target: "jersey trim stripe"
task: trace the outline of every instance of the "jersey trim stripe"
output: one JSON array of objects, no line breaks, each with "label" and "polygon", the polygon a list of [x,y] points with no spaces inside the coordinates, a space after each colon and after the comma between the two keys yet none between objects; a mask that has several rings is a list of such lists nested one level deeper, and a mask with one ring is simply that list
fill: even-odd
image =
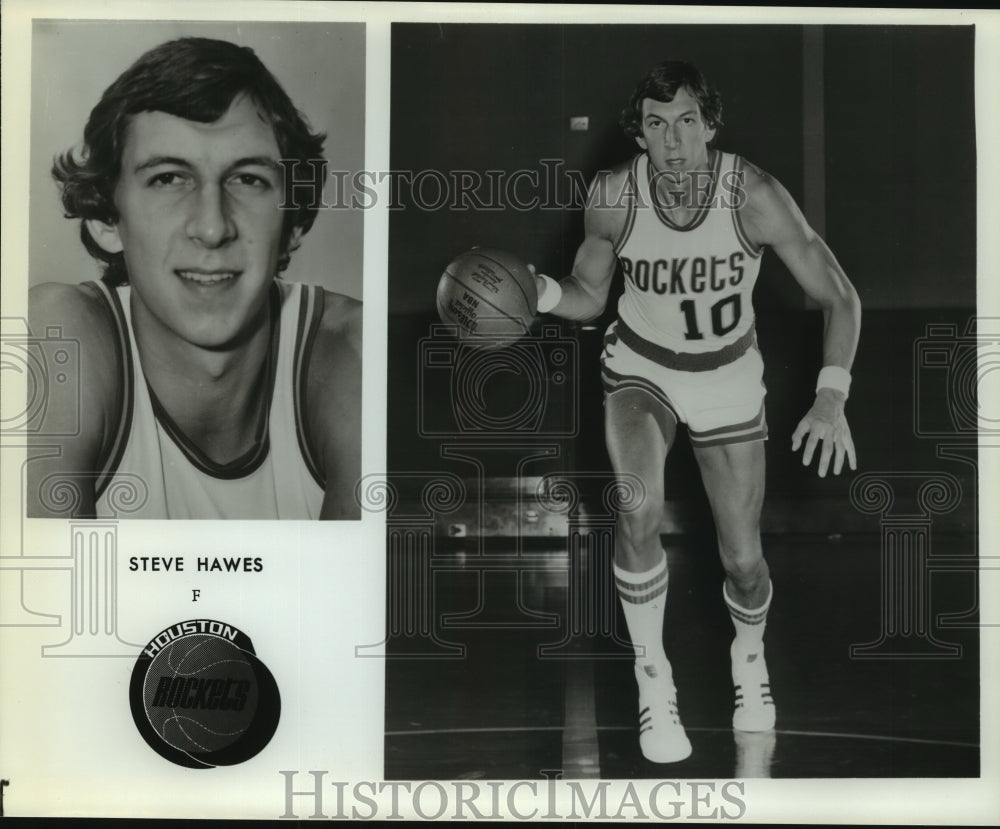
[{"label": "jersey trim stripe", "polygon": [[602,366],[602,383],[606,397],[629,388],[645,392],[651,396],[659,403],[664,406],[677,421],[681,420],[675,408],[661,390],[654,384],[644,378],[632,375],[622,375]]},{"label": "jersey trim stripe", "polygon": [[[672,403],[662,390],[653,382],[640,376],[620,374],[608,368],[606,364],[606,358],[602,354],[601,363],[601,370],[602,384],[606,396],[625,389],[636,389],[648,393],[669,411],[676,421],[680,421],[680,417]],[[608,347],[616,344],[619,340],[615,325],[604,337],[604,349],[606,354]]]},{"label": "jersey trim stripe", "polygon": [[639,355],[669,369],[681,371],[694,372],[710,371],[731,363],[740,358],[755,342],[755,328],[752,324],[738,340],[718,350],[709,352],[677,352],[644,339],[619,318],[616,327],[617,333],[622,343]]},{"label": "jersey trim stripe", "polygon": [[276,368],[280,327],[280,290],[275,282],[270,293],[269,309],[271,324],[271,333],[264,365],[264,391],[261,412],[255,432],[254,443],[247,452],[233,460],[223,464],[215,462],[190,440],[176,424],[161,404],[152,388],[146,384],[155,417],[167,434],[194,467],[205,474],[218,479],[233,479],[245,477],[261,466],[268,454],[270,445],[268,428]]},{"label": "jersey trim stripe", "polygon": [[307,402],[309,357],[312,353],[313,345],[323,317],[325,294],[321,287],[302,285],[294,352],[293,383],[294,413],[298,442],[301,455],[307,469],[315,482],[325,491],[326,483],[317,454],[313,449],[314,444],[309,427]]},{"label": "jersey trim stripe", "polygon": [[759,428],[763,415],[764,410],[763,403],[760,411],[752,418],[742,423],[728,425],[708,430],[693,432],[701,439],[709,439],[725,433],[744,431]]},{"label": "jersey trim stripe", "polygon": [[768,435],[765,423],[761,428],[744,434],[738,434],[722,436],[716,439],[708,441],[701,441],[697,439],[689,432],[690,440],[692,447],[697,449],[704,448],[742,443],[748,443],[767,440]]},{"label": "jersey trim stripe", "polygon": [[692,446],[696,448],[705,448],[722,445],[766,440],[768,433],[763,402],[758,414],[750,420],[743,423],[726,426],[700,432],[689,429],[689,436]]},{"label": "jersey trim stripe", "polygon": [[[743,225],[739,208],[734,206],[731,211],[736,236],[746,252],[752,257],[757,258],[762,255],[763,250],[752,243],[749,238]],[[743,168],[744,162],[741,156],[734,156],[734,169],[736,173],[738,181],[742,184],[746,181]]]},{"label": "jersey trim stripe", "polygon": [[126,449],[132,424],[134,403],[133,365],[127,324],[123,310],[116,291],[111,290],[102,282],[94,281],[89,283],[96,287],[103,299],[114,322],[115,335],[116,367],[121,381],[120,393],[116,402],[117,407],[113,417],[115,432],[106,454],[99,459],[98,466],[100,470],[95,486],[95,500],[99,498],[116,474]]},{"label": "jersey trim stripe", "polygon": [[607,349],[619,343],[616,323],[606,333],[603,342],[603,351],[601,359],[601,370],[602,384],[606,396],[620,390],[631,388],[646,392],[652,396],[668,410],[677,421],[681,420],[672,403],[659,386],[647,379],[636,375],[624,375],[607,368]]},{"label": "jersey trim stripe", "polygon": [[626,218],[623,228],[613,246],[616,254],[620,253],[631,235],[635,223],[637,210],[636,202],[638,195],[638,177],[637,173],[638,163],[642,156],[636,156],[631,163],[627,178],[625,195],[627,200],[626,213]]},{"label": "jersey trim stripe", "polygon": [[693,216],[684,224],[679,224],[672,219],[663,206],[656,190],[656,177],[664,174],[655,172],[647,154],[645,163],[647,174],[647,191],[656,216],[664,225],[673,230],[681,232],[687,232],[695,230],[705,221],[713,207],[716,198],[721,171],[723,153],[715,150],[715,156],[712,167],[712,176],[711,191],[706,202],[697,207]]}]

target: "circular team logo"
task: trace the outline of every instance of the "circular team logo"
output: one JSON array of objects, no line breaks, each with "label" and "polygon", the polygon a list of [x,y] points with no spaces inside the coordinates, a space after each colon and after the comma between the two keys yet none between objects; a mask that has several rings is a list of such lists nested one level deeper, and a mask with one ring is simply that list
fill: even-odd
[{"label": "circular team logo", "polygon": [[233,626],[213,620],[199,619],[178,623],[157,634],[143,650],[133,670],[130,685],[130,705],[134,721],[143,738],[158,754],[174,763],[191,768],[205,768],[242,763],[263,750],[275,732],[280,714],[280,696],[273,675],[255,654],[250,638]]}]

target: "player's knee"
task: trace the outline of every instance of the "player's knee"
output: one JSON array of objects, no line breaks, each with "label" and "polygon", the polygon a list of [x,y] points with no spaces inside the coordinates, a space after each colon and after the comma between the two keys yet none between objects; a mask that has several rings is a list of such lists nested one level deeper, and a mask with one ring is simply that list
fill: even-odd
[{"label": "player's knee", "polygon": [[749,588],[768,575],[768,568],[758,544],[736,549],[720,549],[723,566],[728,576],[745,588]]}]

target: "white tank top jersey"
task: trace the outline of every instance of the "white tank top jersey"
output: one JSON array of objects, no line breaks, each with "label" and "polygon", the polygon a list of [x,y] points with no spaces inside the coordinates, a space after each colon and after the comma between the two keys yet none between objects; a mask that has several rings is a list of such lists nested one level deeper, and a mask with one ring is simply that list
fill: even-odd
[{"label": "white tank top jersey", "polygon": [[664,195],[654,199],[654,171],[646,153],[635,157],[628,176],[626,224],[614,246],[625,275],[625,290],[619,302],[619,319],[641,339],[677,354],[696,354],[729,350],[743,352],[754,340],[754,316],[751,294],[759,272],[762,251],[751,244],[742,226],[737,209],[746,198],[742,186],[742,158],[729,153],[714,152],[710,198],[683,226],[674,222],[664,209]]},{"label": "white tank top jersey", "polygon": [[[324,480],[309,449],[304,404],[308,352],[323,314],[322,288],[286,282],[284,289],[275,283],[271,297],[272,338],[267,360],[267,420],[262,422],[253,447],[246,454],[226,464],[215,463],[188,440],[164,410],[146,383],[132,330],[129,286],[110,288],[97,282],[115,320],[122,374],[117,434],[101,468],[96,488],[98,517],[194,519],[318,519],[324,495]],[[138,496],[133,495],[138,478],[141,482]],[[144,489],[145,501],[139,506]]]}]

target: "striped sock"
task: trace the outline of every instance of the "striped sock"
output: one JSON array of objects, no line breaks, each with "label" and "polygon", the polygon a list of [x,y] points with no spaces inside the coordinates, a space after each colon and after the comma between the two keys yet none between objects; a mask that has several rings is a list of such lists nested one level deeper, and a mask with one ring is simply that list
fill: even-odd
[{"label": "striped sock", "polygon": [[666,553],[661,551],[661,560],[648,571],[637,573],[627,571],[614,564],[614,570],[617,589],[635,651],[638,665],[655,664],[662,666],[668,665],[663,645],[663,626],[668,578]]},{"label": "striped sock", "polygon": [[751,610],[747,610],[736,603],[730,598],[723,584],[723,596],[729,611],[735,630],[734,649],[748,656],[759,652],[762,648],[767,615],[773,594],[773,586],[769,580],[769,590],[767,599],[761,607]]},{"label": "striped sock", "polygon": [[761,732],[774,728],[776,720],[776,709],[770,686],[770,681],[764,654],[763,638],[768,610],[773,594],[773,587],[769,581],[768,598],[760,608],[748,610],[733,602],[723,587],[723,595],[736,631],[730,650],[735,699],[733,726],[736,731]]}]

